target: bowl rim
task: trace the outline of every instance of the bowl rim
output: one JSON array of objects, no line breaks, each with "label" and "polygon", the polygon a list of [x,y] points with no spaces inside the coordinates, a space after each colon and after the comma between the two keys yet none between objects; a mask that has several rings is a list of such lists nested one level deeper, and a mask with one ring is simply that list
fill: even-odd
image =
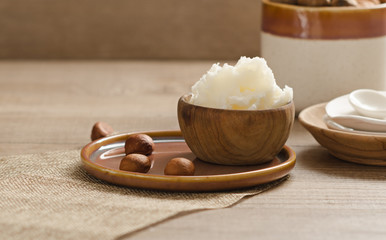
[{"label": "bowl rim", "polygon": [[248,109],[243,110],[239,109],[226,109],[220,108],[208,107],[200,105],[193,104],[188,102],[187,99],[188,98],[192,96],[192,93],[188,93],[181,96],[179,100],[180,101],[184,102],[187,105],[193,106],[197,108],[205,109],[209,109],[219,111],[225,111],[241,113],[244,112],[242,113],[262,112],[281,111],[293,107],[291,106],[295,107],[293,99],[289,102],[284,105],[278,107],[265,109],[248,110]]},{"label": "bowl rim", "polygon": [[329,134],[334,134],[334,136],[336,136],[341,137],[339,136],[348,137],[355,137],[362,140],[368,140],[369,138],[373,138],[385,140],[386,136],[360,133],[352,132],[346,132],[328,128],[327,126],[320,127],[313,121],[308,119],[306,115],[306,114],[311,111],[317,108],[324,108],[327,104],[327,102],[323,102],[325,103],[321,103],[310,106],[306,108],[299,113],[298,118],[299,122],[309,131],[312,132],[309,130],[321,130]]}]

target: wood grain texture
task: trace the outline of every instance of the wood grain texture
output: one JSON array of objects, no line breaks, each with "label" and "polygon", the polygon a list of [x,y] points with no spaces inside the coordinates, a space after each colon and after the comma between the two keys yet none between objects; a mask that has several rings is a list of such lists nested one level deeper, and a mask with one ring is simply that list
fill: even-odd
[{"label": "wood grain texture", "polygon": [[[145,62],[137,61],[103,62],[61,61],[19,62],[0,61],[0,124],[2,132],[0,136],[0,155],[24,154],[53,150],[79,149],[89,142],[92,125],[97,121],[104,121],[111,124],[115,130],[123,132],[178,129],[177,112],[177,102],[180,96],[190,90],[190,87],[214,62],[163,62],[155,61]],[[288,180],[279,186],[255,197],[249,198],[230,208],[184,214],[155,225],[129,236],[122,236],[122,239],[154,240],[155,239],[185,240],[208,239],[258,239],[272,240],[283,239],[294,240],[305,239],[324,240],[328,239],[353,240],[384,240],[386,233],[386,193],[385,186],[386,176],[384,167],[361,165],[339,160],[318,144],[309,132],[296,120],[286,145],[294,149],[297,156],[297,162]]]},{"label": "wood grain texture", "polygon": [[190,95],[186,95],[181,97],[178,103],[178,118],[180,127],[187,144],[195,155],[202,160],[213,163],[231,165],[250,165],[264,163],[273,159],[281,150],[288,138],[294,120],[295,110],[293,102],[279,108],[263,110],[230,110],[209,108],[195,105],[188,103]]},{"label": "wood grain texture", "polygon": [[197,0],[193,1],[189,0],[112,0],[107,2],[103,0],[66,0],[62,1],[40,0],[1,0],[0,5],[0,59],[7,59],[233,59],[237,60],[241,55],[254,56],[259,55],[260,11],[260,1],[250,0]]},{"label": "wood grain texture", "polygon": [[359,240],[371,239],[382,240],[386,233],[384,226],[386,216],[384,183],[386,179],[383,167],[365,166],[341,161],[333,157],[324,149],[318,146],[295,147],[297,154],[297,164],[289,179],[281,187],[273,189],[257,197],[248,198],[233,207],[221,210],[199,212],[192,215],[185,215],[160,224],[135,235],[135,239],[150,240],[161,236],[168,239],[176,239],[181,236],[188,240],[201,239],[264,239],[268,240],[289,239],[294,240],[305,239],[326,240],[341,239],[348,240],[352,239]]}]

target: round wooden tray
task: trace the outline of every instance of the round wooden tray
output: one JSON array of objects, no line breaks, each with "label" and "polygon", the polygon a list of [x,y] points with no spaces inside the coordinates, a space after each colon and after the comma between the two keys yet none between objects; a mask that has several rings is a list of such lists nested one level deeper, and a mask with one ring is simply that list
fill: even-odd
[{"label": "round wooden tray", "polygon": [[[295,165],[296,159],[295,152],[287,146],[271,161],[265,164],[248,166],[231,166],[212,164],[204,162],[196,158],[184,141],[180,131],[161,131],[156,132],[143,132],[153,138],[155,145],[155,150],[153,153],[153,163],[149,173],[139,173],[119,170],[119,165],[121,160],[124,155],[124,143],[129,134],[122,134],[104,138],[91,142],[82,149],[81,154],[81,160],[86,171],[97,178],[104,180],[110,183],[131,187],[150,189],[173,191],[213,191],[228,190],[249,187],[273,181],[283,177],[289,173]],[[194,176],[176,176],[164,175],[163,171],[166,164],[172,157],[184,157],[193,161],[196,169]]]}]

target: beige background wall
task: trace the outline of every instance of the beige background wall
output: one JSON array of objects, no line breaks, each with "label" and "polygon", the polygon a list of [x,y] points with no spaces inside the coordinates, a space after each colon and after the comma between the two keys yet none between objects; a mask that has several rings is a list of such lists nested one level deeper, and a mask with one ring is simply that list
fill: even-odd
[{"label": "beige background wall", "polygon": [[259,54],[260,0],[0,0],[0,59],[237,59],[240,55],[254,56]]}]

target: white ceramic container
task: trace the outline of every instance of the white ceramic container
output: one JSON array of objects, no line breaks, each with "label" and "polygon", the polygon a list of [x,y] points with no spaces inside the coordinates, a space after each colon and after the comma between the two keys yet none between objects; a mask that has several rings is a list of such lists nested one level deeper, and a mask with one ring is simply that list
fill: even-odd
[{"label": "white ceramic container", "polygon": [[363,88],[378,90],[386,90],[386,4],[381,4],[371,8],[339,7],[308,7],[269,2],[269,0],[263,0],[262,13],[261,55],[267,60],[268,65],[272,68],[279,86],[288,85],[294,89],[294,100],[297,113],[308,106],[327,101],[355,90]]}]

